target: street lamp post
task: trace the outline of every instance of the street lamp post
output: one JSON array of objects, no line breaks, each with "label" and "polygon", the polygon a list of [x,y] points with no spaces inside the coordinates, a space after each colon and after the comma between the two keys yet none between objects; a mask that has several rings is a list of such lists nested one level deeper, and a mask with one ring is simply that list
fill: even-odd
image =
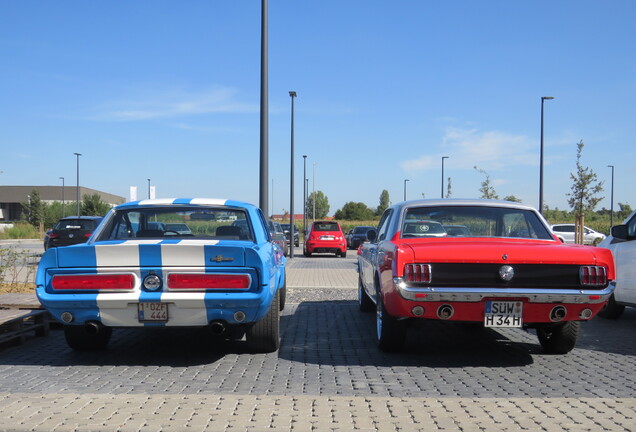
[{"label": "street lamp post", "polygon": [[79,177],[80,179],[79,168],[79,157],[83,155],[79,153],[74,153],[76,156],[77,161],[76,166],[77,182],[76,191],[77,211],[77,216],[80,216],[80,182]]},{"label": "street lamp post", "polygon": [[60,177],[58,178],[62,180],[62,217],[65,217],[65,197],[64,193],[65,185],[65,179],[64,177]]},{"label": "street lamp post", "polygon": [[316,197],[315,180],[316,162],[314,162],[313,165],[313,212],[312,219],[315,223],[316,213]]},{"label": "street lamp post", "polygon": [[261,0],[261,57],[260,98],[260,158],[259,167],[260,171],[259,176],[259,205],[264,215],[269,217],[270,213],[268,207],[268,180],[269,176],[268,165],[269,160],[268,155],[269,150],[268,147],[268,0]]},{"label": "street lamp post", "polygon": [[447,156],[442,156],[441,161],[441,197],[443,200],[444,196],[444,160],[450,158]]},{"label": "street lamp post", "polygon": [[407,190],[406,183],[410,180],[408,179],[404,179],[404,201],[406,201],[407,197]]},{"label": "street lamp post", "polygon": [[290,245],[289,243],[290,252],[289,256],[292,260],[294,257],[294,226],[295,221],[294,212],[294,98],[298,96],[295,91],[288,91],[291,98],[291,148],[290,171],[290,241]]},{"label": "street lamp post", "polygon": [[544,173],[543,175],[544,167],[544,101],[554,99],[554,97],[548,96],[546,97],[541,97],[541,119],[540,124],[541,128],[540,135],[540,168],[539,191],[539,209],[538,209],[541,214],[543,213],[543,181]]},{"label": "street lamp post", "polygon": [[607,166],[611,168],[611,199],[610,220],[610,231],[613,224],[613,218],[614,190],[614,165],[609,165]]},{"label": "street lamp post", "polygon": [[303,155],[303,233],[307,232],[306,231],[306,211],[307,191],[307,184],[308,180],[306,176],[306,163],[307,155]]}]

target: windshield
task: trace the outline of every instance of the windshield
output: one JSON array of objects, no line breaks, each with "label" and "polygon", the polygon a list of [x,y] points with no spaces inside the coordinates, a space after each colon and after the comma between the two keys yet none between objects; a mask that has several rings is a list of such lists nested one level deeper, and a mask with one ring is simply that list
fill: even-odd
[{"label": "windshield", "polygon": [[312,228],[316,231],[340,231],[338,223],[332,222],[316,222]]},{"label": "windshield", "polygon": [[231,240],[246,240],[253,241],[253,237],[246,212],[242,209],[197,207],[171,207],[140,208],[140,207],[118,210],[112,214],[96,241],[111,240],[122,240],[139,238],[150,239],[164,239],[185,238]]},{"label": "windshield", "polygon": [[401,231],[401,238],[426,237],[507,237],[540,239],[553,240],[552,235],[534,211],[515,208],[480,206],[438,206],[434,207],[420,207],[408,209],[403,220]]}]

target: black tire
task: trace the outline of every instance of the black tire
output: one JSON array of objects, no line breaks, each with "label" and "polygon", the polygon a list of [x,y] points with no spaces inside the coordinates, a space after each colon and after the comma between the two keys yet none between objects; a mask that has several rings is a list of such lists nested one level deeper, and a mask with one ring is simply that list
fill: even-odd
[{"label": "black tire", "polygon": [[278,290],[266,315],[260,320],[256,322],[247,330],[246,335],[247,344],[250,351],[257,353],[264,353],[275,352],[280,347],[280,330],[279,315],[280,309],[279,294]]},{"label": "black tire", "polygon": [[569,321],[567,322],[558,324],[539,327],[536,330],[539,341],[544,351],[549,354],[565,354],[569,352],[575,347],[580,331],[580,322],[576,321]]},{"label": "black tire", "polygon": [[377,344],[382,351],[389,352],[395,352],[399,351],[403,348],[406,336],[406,322],[403,320],[399,320],[389,314],[386,310],[384,306],[381,294],[377,291],[376,296],[376,322]]},{"label": "black tire", "polygon": [[90,332],[84,325],[64,325],[64,332],[66,341],[69,347],[78,351],[93,351],[103,349],[105,348],[110,340],[112,333],[112,327],[101,326],[98,331],[91,330]]},{"label": "black tire", "polygon": [[345,248],[345,251],[341,252],[340,255],[342,258],[346,258],[347,254],[347,250]]},{"label": "black tire", "polygon": [[283,311],[285,306],[286,300],[286,276],[283,285],[279,290],[279,311]]},{"label": "black tire", "polygon": [[303,252],[303,253],[305,257],[311,257],[312,254],[310,252],[306,251]]},{"label": "black tire", "polygon": [[362,283],[360,275],[359,274],[358,283],[358,298],[359,308],[361,312],[368,313],[375,311],[376,309],[375,305],[372,299],[368,295],[364,289]]},{"label": "black tire", "polygon": [[614,294],[612,294],[609,300],[599,312],[598,315],[599,316],[606,319],[616,319],[620,317],[623,313],[626,306],[617,304],[614,297]]}]

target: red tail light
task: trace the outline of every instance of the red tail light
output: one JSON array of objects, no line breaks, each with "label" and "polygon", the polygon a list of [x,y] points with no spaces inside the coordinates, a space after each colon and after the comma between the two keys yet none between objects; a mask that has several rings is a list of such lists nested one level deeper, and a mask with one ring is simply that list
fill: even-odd
[{"label": "red tail light", "polygon": [[52,287],[56,290],[132,290],[134,287],[134,276],[129,274],[127,275],[55,275],[52,280]]},{"label": "red tail light", "polygon": [[581,266],[579,271],[580,281],[581,285],[586,286],[603,286],[607,285],[607,276],[605,267],[599,266]]},{"label": "red tail light", "polygon": [[406,264],[404,271],[404,279],[408,282],[413,282],[430,283],[432,275],[431,272],[431,264]]},{"label": "red tail light", "polygon": [[93,233],[87,233],[85,234],[84,235],[85,238],[90,238],[92,234]]},{"label": "red tail light", "polygon": [[197,290],[214,289],[248,289],[251,284],[251,276],[248,274],[169,274],[168,279],[168,288],[171,289]]},{"label": "red tail light", "polygon": [[48,235],[50,239],[55,238],[61,237],[60,236],[60,234],[56,233],[52,233]]}]

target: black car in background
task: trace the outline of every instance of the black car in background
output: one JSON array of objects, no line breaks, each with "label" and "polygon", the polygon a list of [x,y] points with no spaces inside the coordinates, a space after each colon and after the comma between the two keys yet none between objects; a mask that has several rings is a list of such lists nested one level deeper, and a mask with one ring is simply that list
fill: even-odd
[{"label": "black car in background", "polygon": [[[288,223],[281,224],[286,236],[289,243],[291,242],[290,237],[290,224]],[[293,238],[294,238],[293,242],[295,247],[299,247],[299,232],[296,226],[294,224],[294,234]]]},{"label": "black car in background", "polygon": [[347,233],[345,237],[347,242],[347,247],[350,249],[356,249],[363,243],[367,240],[367,232],[375,228],[371,226],[356,226]]},{"label": "black car in background", "polygon": [[86,242],[103,218],[99,216],[68,216],[60,219],[52,229],[48,231],[44,239],[44,250],[54,247],[67,246]]},{"label": "black car in background", "polygon": [[287,256],[288,248],[288,244],[286,236],[282,227],[280,223],[270,220],[268,222],[268,226],[272,239],[275,243],[279,245],[285,256]]}]

